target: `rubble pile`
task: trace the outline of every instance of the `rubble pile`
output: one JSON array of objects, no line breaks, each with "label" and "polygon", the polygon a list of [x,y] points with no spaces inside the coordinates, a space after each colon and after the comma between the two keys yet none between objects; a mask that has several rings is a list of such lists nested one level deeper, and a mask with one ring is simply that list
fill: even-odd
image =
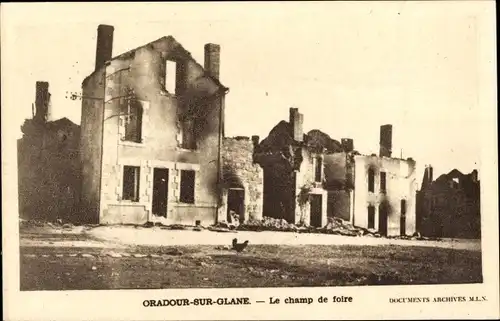
[{"label": "rubble pile", "polygon": [[277,219],[269,217],[263,217],[263,220],[256,220],[252,219],[239,225],[237,229],[239,230],[254,231],[291,231],[296,232],[300,229],[296,225],[289,223],[284,219]]}]

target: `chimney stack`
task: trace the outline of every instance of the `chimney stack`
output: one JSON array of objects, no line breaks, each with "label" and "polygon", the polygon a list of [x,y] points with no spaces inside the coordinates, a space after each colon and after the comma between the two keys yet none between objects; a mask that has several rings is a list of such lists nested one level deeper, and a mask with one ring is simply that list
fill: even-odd
[{"label": "chimney stack", "polygon": [[343,149],[344,152],[352,152],[354,150],[353,139],[347,138],[342,138],[341,141],[341,145]]},{"label": "chimney stack", "polygon": [[48,89],[49,87],[49,83],[44,81],[36,81],[36,93],[35,106],[36,110],[34,118],[39,121],[46,122],[48,118],[50,95]]},{"label": "chimney stack", "polygon": [[251,138],[253,143],[254,149],[257,145],[258,146],[260,138],[259,136],[255,135],[254,134]]},{"label": "chimney stack", "polygon": [[478,182],[478,172],[475,168],[471,173],[470,176],[471,174],[471,179],[474,183]]},{"label": "chimney stack", "polygon": [[291,128],[292,132],[291,134],[294,140],[298,142],[302,142],[303,140],[303,114],[302,114],[298,112],[298,108],[290,108],[289,113],[289,121]]},{"label": "chimney stack", "polygon": [[204,69],[210,76],[214,78],[219,79],[220,64],[220,45],[209,43],[204,46],[205,55],[204,58]]},{"label": "chimney stack", "polygon": [[382,157],[391,157],[392,151],[392,125],[388,124],[386,125],[382,125],[380,128],[380,151],[379,156]]},{"label": "chimney stack", "polygon": [[96,51],[95,70],[100,69],[108,61],[112,59],[113,39],[114,27],[109,25],[99,25],[97,31],[97,44]]}]

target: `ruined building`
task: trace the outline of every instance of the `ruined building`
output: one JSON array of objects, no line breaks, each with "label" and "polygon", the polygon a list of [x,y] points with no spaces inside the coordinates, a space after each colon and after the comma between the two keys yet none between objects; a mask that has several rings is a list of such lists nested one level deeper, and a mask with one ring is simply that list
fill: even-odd
[{"label": "ruined building", "polygon": [[53,221],[59,218],[65,220],[77,220],[75,210],[78,204],[80,183],[79,143],[80,135],[80,127],[66,118],[52,120],[51,113],[49,82],[37,81],[36,86],[35,102],[32,119],[26,119],[21,128],[23,135],[18,141],[18,194],[20,217],[25,219],[46,220]]},{"label": "ruined building", "polygon": [[388,236],[403,235],[412,235],[416,230],[416,198],[416,162],[410,158],[404,159],[392,157],[392,125],[382,125],[380,129],[380,150],[379,155],[362,155],[352,150],[352,141],[344,152],[326,156],[325,164],[329,186],[329,203],[331,210],[329,214],[349,221],[356,226],[377,230],[382,235]]},{"label": "ruined building", "polygon": [[81,131],[82,189],[81,207],[87,221],[106,224],[125,223],[140,224],[149,221],[160,221],[165,224],[175,223],[192,224],[198,221],[204,224],[213,224],[218,218],[218,208],[223,200],[219,197],[222,186],[222,140],[224,133],[224,100],[228,89],[219,82],[220,47],[215,44],[205,44],[204,67],[197,63],[186,49],[171,36],[164,37],[112,58],[113,37],[114,27],[101,24],[98,28],[95,70],[83,81]]},{"label": "ruined building", "polygon": [[480,209],[480,183],[477,170],[473,170],[470,174],[464,174],[455,169],[446,174],[441,175],[435,180],[433,180],[433,170],[432,166],[426,166],[420,190],[417,193],[417,228],[421,235],[439,237],[466,238],[480,238],[481,232]]},{"label": "ruined building", "polygon": [[353,139],[343,138],[340,143],[318,130],[311,130],[305,135],[302,128],[303,116],[296,108],[291,108],[288,122],[282,121],[272,129],[268,137],[258,145],[255,157],[264,170],[264,200],[263,209],[264,215],[283,219],[296,224],[302,223],[317,226],[325,226],[328,217],[339,217],[358,226],[377,230],[383,235],[413,234],[415,230],[415,162],[411,159],[404,160],[391,157],[392,141],[392,125],[380,126],[380,155],[362,155],[354,150]]},{"label": "ruined building", "polygon": [[340,151],[339,143],[334,141],[326,135],[318,131],[312,131],[307,134],[303,134],[303,114],[299,113],[298,108],[290,108],[289,115],[289,121],[281,121],[271,130],[268,136],[257,147],[255,153],[255,159],[261,166],[264,172],[263,203],[263,214],[270,217],[286,219],[289,223],[323,226],[327,223],[327,191],[324,183],[324,154]]},{"label": "ruined building", "polygon": [[263,201],[263,169],[255,162],[254,155],[254,149],[258,144],[259,136],[252,136],[252,140],[247,137],[238,136],[233,138],[225,137],[223,141],[223,149],[222,153],[223,165],[223,179],[222,200],[219,217],[228,222],[232,222],[231,212],[238,215],[240,223],[250,219],[257,220],[262,219]]}]

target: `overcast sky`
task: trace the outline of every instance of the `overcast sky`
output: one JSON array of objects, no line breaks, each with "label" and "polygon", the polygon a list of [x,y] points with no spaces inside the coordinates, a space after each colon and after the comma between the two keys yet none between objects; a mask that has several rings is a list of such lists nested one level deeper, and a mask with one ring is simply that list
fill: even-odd
[{"label": "overcast sky", "polygon": [[480,111],[491,106],[480,106],[478,66],[479,52],[478,24],[472,13],[464,8],[464,2],[405,2],[384,2],[276,3],[94,4],[18,4],[9,8],[10,15],[1,18],[10,28],[1,35],[8,47],[2,46],[3,54],[10,58],[6,71],[15,76],[9,81],[8,88],[22,94],[10,99],[5,106],[17,110],[10,125],[19,127],[25,119],[31,117],[31,106],[35,99],[35,84],[37,80],[50,82],[54,118],[67,117],[79,125],[81,103],[65,99],[66,91],[80,91],[82,80],[94,69],[97,25],[103,23],[115,26],[113,56],[167,35],[172,35],[203,65],[203,45],[209,42],[221,44],[221,82],[231,89],[226,101],[226,135],[258,135],[263,139],[280,120],[287,120],[289,107],[297,107],[304,115],[304,130],[320,129],[339,141],[343,137],[353,138],[356,149],[365,154],[379,153],[379,125],[393,124],[393,156],[413,157],[417,162],[420,176],[425,164],[433,164],[435,176],[455,168],[467,173],[480,166]]}]

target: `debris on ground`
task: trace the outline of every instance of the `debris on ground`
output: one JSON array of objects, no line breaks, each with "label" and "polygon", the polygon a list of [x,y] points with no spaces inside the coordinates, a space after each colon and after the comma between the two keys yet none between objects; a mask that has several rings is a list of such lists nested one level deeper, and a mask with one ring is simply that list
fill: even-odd
[{"label": "debris on ground", "polygon": [[[289,223],[284,219],[278,219],[264,216],[262,220],[251,219],[239,225],[235,230],[254,231],[278,231],[287,232],[310,233],[319,233],[337,235],[356,237],[360,237],[362,236],[379,238],[383,236],[375,229],[369,229],[355,226],[350,222],[337,217],[329,217],[327,224],[323,227],[315,227],[304,224],[294,225],[296,224]],[[422,237],[418,232],[411,236],[392,236],[387,238],[411,240],[440,240],[436,238]],[[232,229],[232,227],[226,223],[221,222],[217,224],[222,228]]]}]

